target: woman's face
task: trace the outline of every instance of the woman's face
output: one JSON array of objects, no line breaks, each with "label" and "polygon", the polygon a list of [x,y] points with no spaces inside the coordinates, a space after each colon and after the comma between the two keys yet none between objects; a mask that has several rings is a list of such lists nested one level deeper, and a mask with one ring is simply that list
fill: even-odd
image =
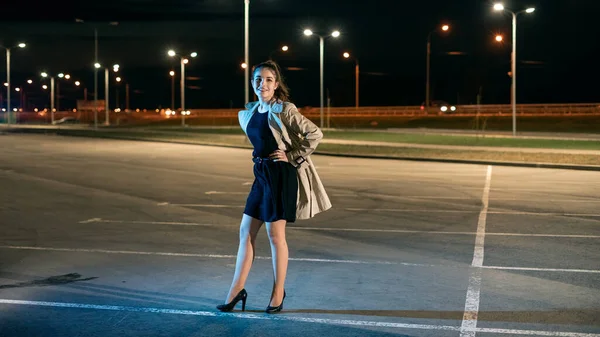
[{"label": "woman's face", "polygon": [[266,67],[262,67],[254,71],[252,82],[252,85],[255,93],[262,101],[267,102],[273,98],[275,91],[279,84],[276,80],[275,73],[270,69]]}]

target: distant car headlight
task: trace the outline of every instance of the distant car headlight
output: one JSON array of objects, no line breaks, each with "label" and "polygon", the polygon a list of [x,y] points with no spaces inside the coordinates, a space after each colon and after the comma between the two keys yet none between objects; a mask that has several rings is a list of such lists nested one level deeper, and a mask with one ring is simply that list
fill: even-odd
[{"label": "distant car headlight", "polygon": [[448,110],[447,106],[443,106],[439,109],[443,112],[446,112]]},{"label": "distant car headlight", "polygon": [[451,106],[450,109],[452,111],[456,111],[456,107],[455,106]]}]

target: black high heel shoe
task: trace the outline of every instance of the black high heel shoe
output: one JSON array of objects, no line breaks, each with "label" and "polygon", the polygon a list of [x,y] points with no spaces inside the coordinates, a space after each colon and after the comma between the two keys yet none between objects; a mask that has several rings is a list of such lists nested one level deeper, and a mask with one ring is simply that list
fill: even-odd
[{"label": "black high heel shoe", "polygon": [[286,295],[285,289],[284,291],[284,295],[281,304],[278,306],[268,306],[266,309],[266,313],[272,314],[273,313],[280,313],[283,308],[283,303],[285,299]]},{"label": "black high heel shoe", "polygon": [[218,305],[216,308],[221,311],[224,312],[231,312],[239,301],[242,300],[242,311],[245,311],[245,307],[247,298],[247,293],[245,289],[242,289],[232,300],[230,303]]}]

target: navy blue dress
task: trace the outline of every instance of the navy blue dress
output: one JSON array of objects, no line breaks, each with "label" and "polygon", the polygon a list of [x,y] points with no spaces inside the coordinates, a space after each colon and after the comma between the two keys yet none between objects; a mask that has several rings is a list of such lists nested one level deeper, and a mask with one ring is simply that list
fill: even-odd
[{"label": "navy blue dress", "polygon": [[278,149],[277,143],[268,124],[268,113],[260,113],[256,111],[251,118],[246,130],[248,137],[254,147],[253,155],[255,179],[247,199],[244,213],[254,218],[267,222],[273,222],[279,220],[285,220],[290,223],[295,222],[298,187],[297,174],[296,168],[290,163],[283,161],[274,161],[269,159],[269,155]]}]

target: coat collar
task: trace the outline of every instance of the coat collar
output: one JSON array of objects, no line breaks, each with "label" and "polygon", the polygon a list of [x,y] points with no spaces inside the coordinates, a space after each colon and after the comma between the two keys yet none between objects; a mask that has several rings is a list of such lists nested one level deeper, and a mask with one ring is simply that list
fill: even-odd
[{"label": "coat collar", "polygon": [[[276,100],[272,102],[271,102],[269,106],[269,111],[273,113],[281,113],[283,110],[283,104],[284,102],[280,100]],[[258,101],[253,101],[255,102],[250,102],[245,105],[245,106],[248,111],[252,111],[255,107],[257,107],[259,103]]]}]

